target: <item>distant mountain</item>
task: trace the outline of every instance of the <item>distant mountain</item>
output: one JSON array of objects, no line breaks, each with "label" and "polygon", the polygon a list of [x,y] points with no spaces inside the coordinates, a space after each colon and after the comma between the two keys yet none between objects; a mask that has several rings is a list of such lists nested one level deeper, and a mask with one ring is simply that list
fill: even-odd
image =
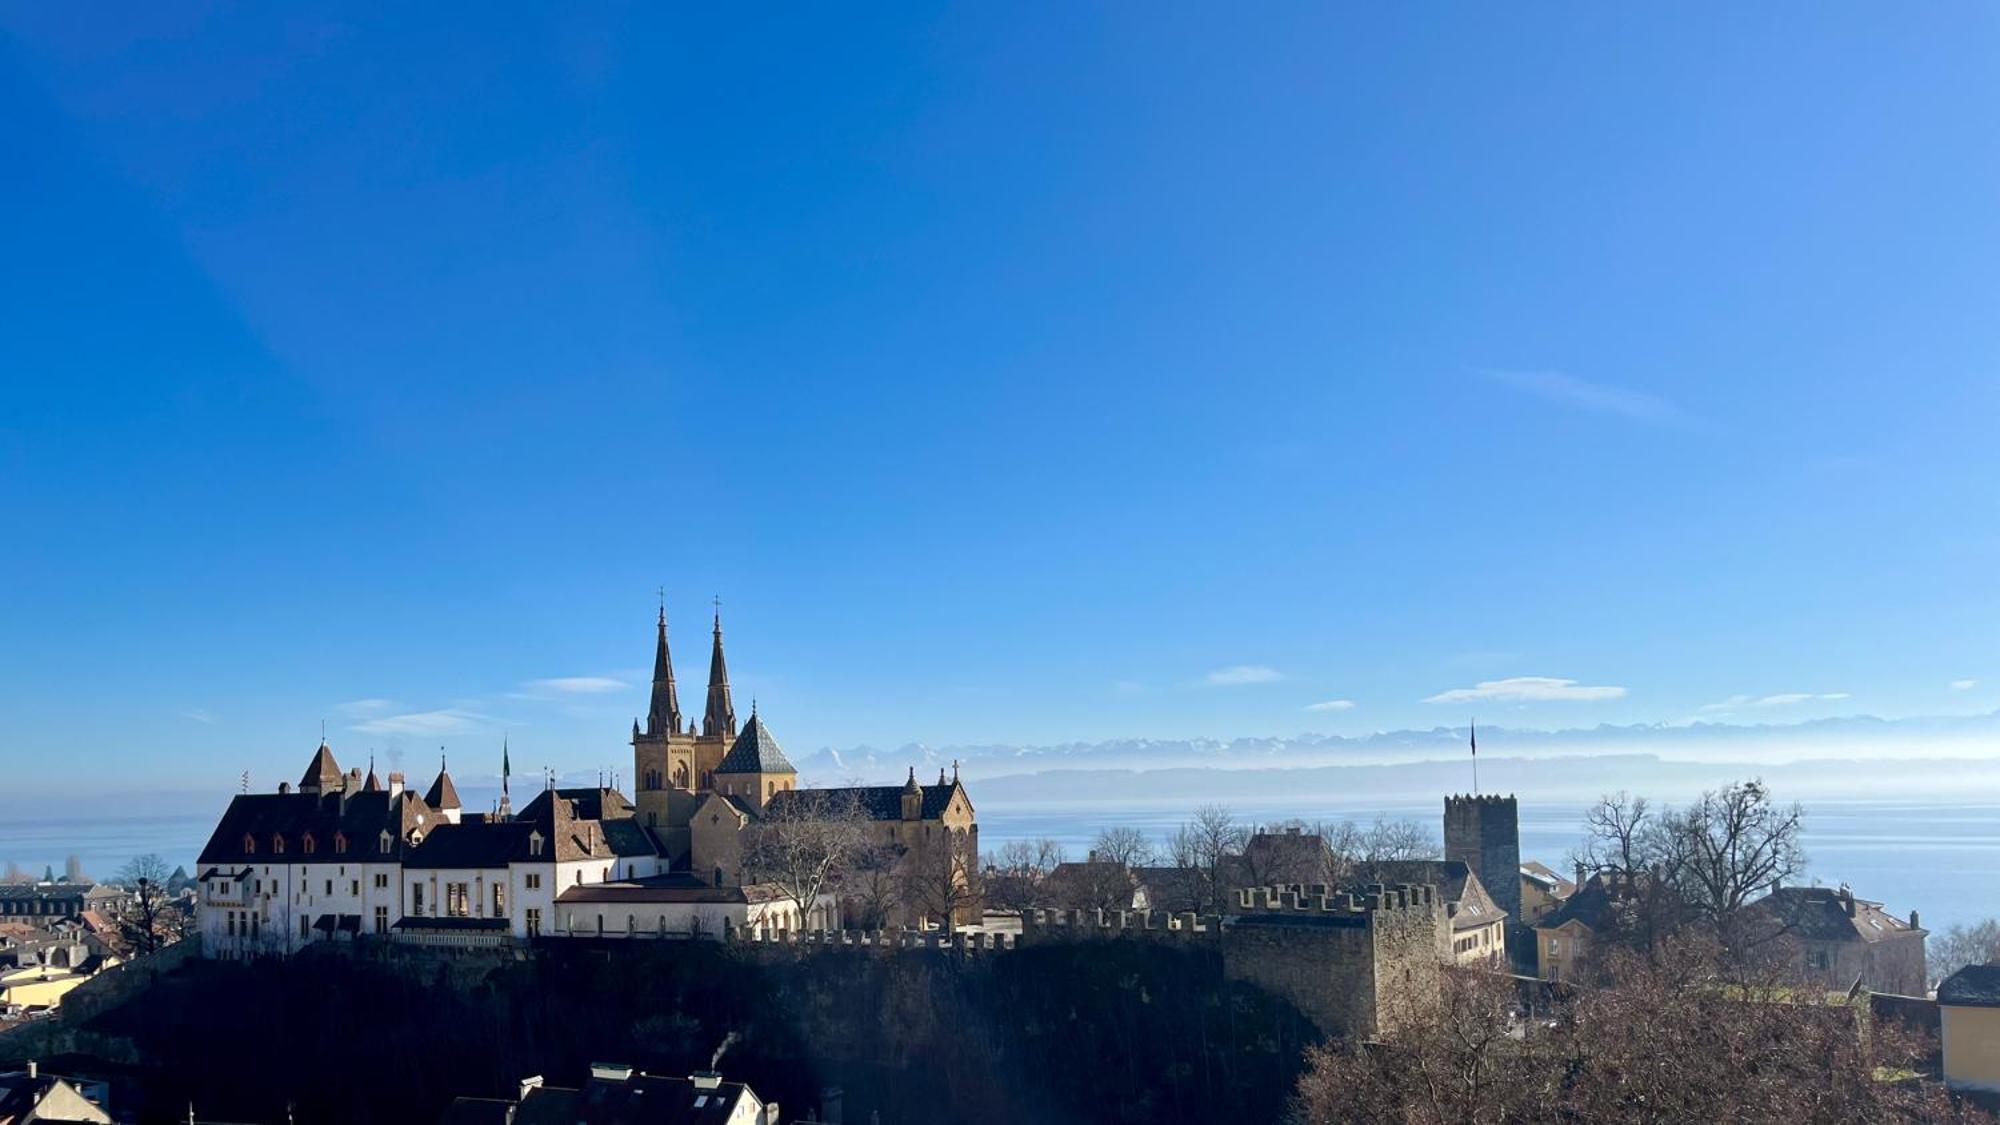
[{"label": "distant mountain", "polygon": [[[1180,768],[1243,770],[1404,764],[1456,758],[1466,752],[1466,729],[1458,726],[1346,736],[1305,733],[1285,738],[1191,739],[1129,739],[1034,746],[986,745],[825,748],[794,759],[808,784],[830,784],[857,779],[879,784],[900,781],[913,766],[924,779],[955,762],[968,778],[1080,769],[1158,770]],[[1557,730],[1481,726],[1479,736],[1483,756],[1521,758],[1651,755],[1660,762],[1778,763],[1833,758],[1884,760],[1972,758],[2000,754],[2000,712],[1961,716],[1930,716],[1890,719],[1862,715],[1785,724],[1710,723],[1613,725]]]}]

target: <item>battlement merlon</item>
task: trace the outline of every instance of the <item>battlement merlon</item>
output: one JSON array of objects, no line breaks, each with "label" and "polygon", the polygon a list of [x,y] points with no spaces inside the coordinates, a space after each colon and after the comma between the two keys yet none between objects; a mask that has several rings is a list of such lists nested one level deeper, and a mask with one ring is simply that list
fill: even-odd
[{"label": "battlement merlon", "polygon": [[1504,796],[1492,794],[1450,794],[1445,797],[1447,809],[1459,805],[1518,806],[1518,801],[1516,795],[1510,794]]},{"label": "battlement merlon", "polygon": [[1413,912],[1434,913],[1442,909],[1442,900],[1435,885],[1400,884],[1394,887],[1372,883],[1363,894],[1348,892],[1326,893],[1323,884],[1291,884],[1241,889],[1237,893],[1239,918],[1252,919],[1277,915],[1292,917],[1340,918],[1354,922],[1365,921],[1369,916],[1386,912]]},{"label": "battlement merlon", "polygon": [[1063,910],[1029,909],[1022,912],[1021,940],[1028,943],[1036,940],[1071,941],[1121,938],[1164,941],[1205,941],[1220,936],[1223,919],[1218,915],[1187,912],[1103,910]]}]

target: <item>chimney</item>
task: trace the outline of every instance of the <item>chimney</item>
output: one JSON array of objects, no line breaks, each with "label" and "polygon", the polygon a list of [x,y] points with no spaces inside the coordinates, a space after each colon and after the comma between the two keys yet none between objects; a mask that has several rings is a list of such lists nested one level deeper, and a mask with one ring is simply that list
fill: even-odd
[{"label": "chimney", "polygon": [[401,795],[405,788],[405,775],[400,772],[390,772],[388,776],[388,792],[392,800]]},{"label": "chimney", "polygon": [[1909,921],[1910,929],[1915,930],[1921,928],[1918,910],[1912,909]]},{"label": "chimney", "polygon": [[1839,900],[1845,914],[1851,918],[1855,916],[1856,911],[1854,899],[1850,887],[1843,883],[1839,890]]},{"label": "chimney", "polygon": [[521,1079],[518,1085],[517,1101],[525,1100],[530,1091],[542,1087],[544,1080],[540,1074]]},{"label": "chimney", "polygon": [[289,795],[292,791],[291,783],[287,781],[281,781],[278,788],[279,795]]},{"label": "chimney", "polygon": [[624,1082],[630,1079],[634,1073],[634,1068],[627,1064],[601,1063],[590,1063],[591,1078],[605,1081]]},{"label": "chimney", "polygon": [[718,1089],[723,1077],[718,1072],[711,1070],[694,1071],[690,1076],[690,1081],[696,1090],[713,1090]]},{"label": "chimney", "polygon": [[1574,885],[1575,889],[1581,889],[1585,879],[1585,864],[1580,860],[1574,863]]},{"label": "chimney", "polygon": [[32,1081],[38,1077],[38,1064],[36,1060],[31,1059],[26,1062],[26,1075]]}]

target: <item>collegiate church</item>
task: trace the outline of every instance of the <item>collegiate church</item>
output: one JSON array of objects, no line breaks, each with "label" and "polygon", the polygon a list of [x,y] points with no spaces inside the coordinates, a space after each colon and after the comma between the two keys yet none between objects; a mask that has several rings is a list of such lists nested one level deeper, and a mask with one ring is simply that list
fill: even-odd
[{"label": "collegiate church", "polygon": [[[653,683],[646,722],[632,724],[636,801],[612,788],[547,788],[515,813],[504,752],[501,799],[493,813],[465,812],[445,764],[421,797],[399,775],[341,769],[324,739],[297,785],[234,797],[199,858],[200,922],[205,952],[222,958],[290,952],[312,942],[375,937],[460,947],[550,937],[722,937],[733,931],[836,929],[856,922],[853,897],[830,892],[804,908],[744,867],[745,842],[777,822],[795,822],[832,807],[859,818],[874,853],[906,868],[944,842],[952,855],[977,856],[977,827],[970,799],[955,776],[920,786],[912,770],[904,785],[799,790],[797,773],[759,714],[739,728],[728,681],[719,612],[715,620],[704,715],[698,726],[680,712],[663,606],[658,619]],[[887,920],[910,925],[947,912],[958,922],[977,920],[977,904],[967,896],[945,894],[942,908],[908,898],[894,905]]]}]

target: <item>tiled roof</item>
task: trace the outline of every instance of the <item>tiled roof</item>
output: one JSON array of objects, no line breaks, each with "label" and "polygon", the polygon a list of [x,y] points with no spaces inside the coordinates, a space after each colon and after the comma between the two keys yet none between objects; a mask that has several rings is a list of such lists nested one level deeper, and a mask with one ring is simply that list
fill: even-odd
[{"label": "tiled roof", "polygon": [[1937,1002],[1946,1005],[1986,1007],[2000,1007],[2000,965],[1985,964],[1965,966],[1943,981],[1937,990]]},{"label": "tiled roof", "polygon": [[447,771],[442,768],[425,796],[425,800],[431,807],[441,810],[461,808],[462,806],[454,785]]},{"label": "tiled roof", "polygon": [[[228,866],[271,862],[273,837],[283,836],[286,848],[281,863],[327,863],[383,862],[403,857],[411,833],[420,830],[428,832],[445,823],[437,811],[407,791],[393,796],[386,792],[342,794],[242,794],[233,798],[199,857],[199,864]],[[335,847],[336,832],[346,836],[347,852],[339,853]],[[302,844],[308,832],[314,836],[315,851],[307,855]],[[386,830],[390,837],[390,851],[381,851],[378,838]],[[246,835],[254,844],[254,851],[244,850]]]},{"label": "tiled roof", "polygon": [[[1910,924],[1883,911],[1880,903],[1857,899],[1836,889],[1820,887],[1781,887],[1749,907],[1759,915],[1784,927],[1786,931],[1809,940],[1845,942],[1850,941],[1873,942],[1911,932]],[[1852,901],[1854,914],[1849,915],[1847,904]]]},{"label": "tiled roof", "polygon": [[532,854],[530,839],[539,827],[535,822],[518,820],[501,822],[441,823],[405,858],[405,866],[412,869],[455,869],[504,867],[513,862],[552,861],[551,849],[546,845],[552,833],[545,827],[540,828],[545,843],[543,854],[538,857]]},{"label": "tiled roof", "polygon": [[545,790],[534,797],[518,814],[519,819],[547,819],[552,804],[558,799],[568,803],[568,816],[579,819],[610,820],[630,817],[635,814],[634,806],[621,792],[609,787],[582,787]]},{"label": "tiled roof", "polygon": [[1587,880],[1584,886],[1567,897],[1562,904],[1535,924],[1535,929],[1555,929],[1573,920],[1592,930],[1601,930],[1615,920],[1616,902],[1602,875],[1596,875]]},{"label": "tiled roof", "polygon": [[[902,819],[901,803],[905,786],[869,786],[862,787],[797,789],[780,791],[766,803],[767,809],[776,811],[792,801],[821,800],[836,803],[853,800],[867,818],[880,821]],[[956,792],[961,791],[958,782],[920,787],[923,797],[920,819],[933,820],[940,818]]]},{"label": "tiled roof", "polygon": [[344,782],[344,777],[327,744],[321,741],[299,783],[301,788],[314,787],[325,789],[339,788]]},{"label": "tiled roof", "polygon": [[754,712],[748,723],[742,729],[728,752],[713,772],[717,774],[778,773],[796,773],[767,726]]}]

